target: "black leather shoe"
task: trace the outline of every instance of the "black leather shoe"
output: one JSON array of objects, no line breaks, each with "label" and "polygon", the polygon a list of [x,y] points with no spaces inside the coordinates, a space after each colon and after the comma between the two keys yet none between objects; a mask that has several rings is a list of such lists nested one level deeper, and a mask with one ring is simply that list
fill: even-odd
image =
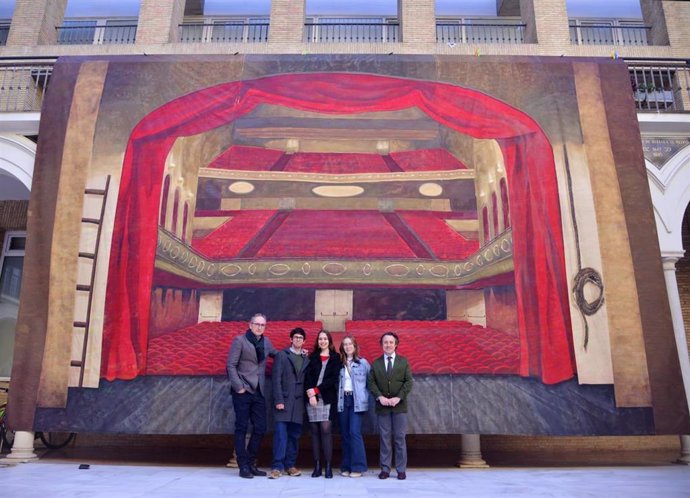
[{"label": "black leather shoe", "polygon": [[315,463],[315,467],[314,470],[311,475],[312,478],[317,478],[321,476],[322,475],[322,471],[320,463],[321,462],[317,460]]},{"label": "black leather shoe", "polygon": [[387,479],[390,477],[390,473],[385,471],[381,471],[378,475],[378,478],[381,479]]},{"label": "black leather shoe", "polygon": [[400,480],[405,480],[406,478],[406,472],[398,472],[397,475],[397,479]]},{"label": "black leather shoe", "polygon": [[241,478],[252,479],[254,476],[251,471],[250,468],[246,467],[241,467],[239,471],[239,474]]},{"label": "black leather shoe", "polygon": [[249,467],[250,473],[254,476],[260,477],[264,477],[267,476],[267,472],[261,470],[256,467],[256,466],[253,465]]},{"label": "black leather shoe", "polygon": [[326,462],[324,473],[324,477],[327,479],[329,479],[333,478],[333,474],[332,469],[331,462]]}]

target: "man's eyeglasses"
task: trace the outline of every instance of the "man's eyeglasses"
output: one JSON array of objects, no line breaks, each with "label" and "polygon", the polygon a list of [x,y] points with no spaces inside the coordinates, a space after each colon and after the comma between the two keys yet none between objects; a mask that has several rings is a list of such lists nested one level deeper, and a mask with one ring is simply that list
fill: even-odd
[{"label": "man's eyeglasses", "polygon": [[266,324],[264,323],[259,323],[253,322],[250,324],[258,327],[266,327]]},{"label": "man's eyeglasses", "polygon": [[298,335],[294,335],[293,338],[294,339],[300,340],[304,340],[304,337]]}]

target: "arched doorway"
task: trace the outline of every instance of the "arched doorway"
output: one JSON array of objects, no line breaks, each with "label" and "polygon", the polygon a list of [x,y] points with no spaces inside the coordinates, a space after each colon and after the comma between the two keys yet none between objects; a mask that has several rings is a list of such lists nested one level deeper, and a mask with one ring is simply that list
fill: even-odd
[{"label": "arched doorway", "polygon": [[36,147],[34,143],[23,136],[15,135],[0,135],[0,379],[8,380],[11,372],[16,322],[18,312],[25,244],[28,203],[32,181]]},{"label": "arched doorway", "polygon": [[[690,207],[686,207],[682,221],[681,230],[683,247],[685,248],[685,255],[679,259],[676,265],[676,276],[680,298],[681,309],[685,330],[686,340],[690,345],[690,250]],[[690,355],[690,346],[687,353]]]}]

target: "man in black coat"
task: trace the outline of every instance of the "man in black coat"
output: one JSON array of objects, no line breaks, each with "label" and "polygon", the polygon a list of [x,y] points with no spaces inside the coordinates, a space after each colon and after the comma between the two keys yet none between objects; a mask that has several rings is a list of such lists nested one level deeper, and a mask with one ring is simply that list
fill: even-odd
[{"label": "man in black coat", "polygon": [[304,341],[306,337],[305,331],[301,328],[295,328],[290,333],[291,345],[276,355],[272,372],[274,415],[273,458],[272,469],[268,477],[272,479],[279,478],[283,473],[295,477],[302,474],[296,467],[297,456],[305,409],[305,393],[304,380],[309,360],[303,348]]}]

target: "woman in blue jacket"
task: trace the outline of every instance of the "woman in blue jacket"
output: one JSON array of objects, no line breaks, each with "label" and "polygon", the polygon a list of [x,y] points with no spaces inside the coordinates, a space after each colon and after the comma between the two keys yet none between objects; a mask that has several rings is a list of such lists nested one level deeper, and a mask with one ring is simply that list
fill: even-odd
[{"label": "woman in blue jacket", "polygon": [[353,336],[348,335],[343,338],[339,349],[342,362],[338,395],[338,409],[342,440],[342,452],[341,475],[345,477],[361,477],[363,472],[367,472],[367,464],[364,443],[361,431],[362,422],[369,405],[369,392],[367,388],[367,379],[370,369],[369,363],[359,356],[359,350],[356,340]]}]

